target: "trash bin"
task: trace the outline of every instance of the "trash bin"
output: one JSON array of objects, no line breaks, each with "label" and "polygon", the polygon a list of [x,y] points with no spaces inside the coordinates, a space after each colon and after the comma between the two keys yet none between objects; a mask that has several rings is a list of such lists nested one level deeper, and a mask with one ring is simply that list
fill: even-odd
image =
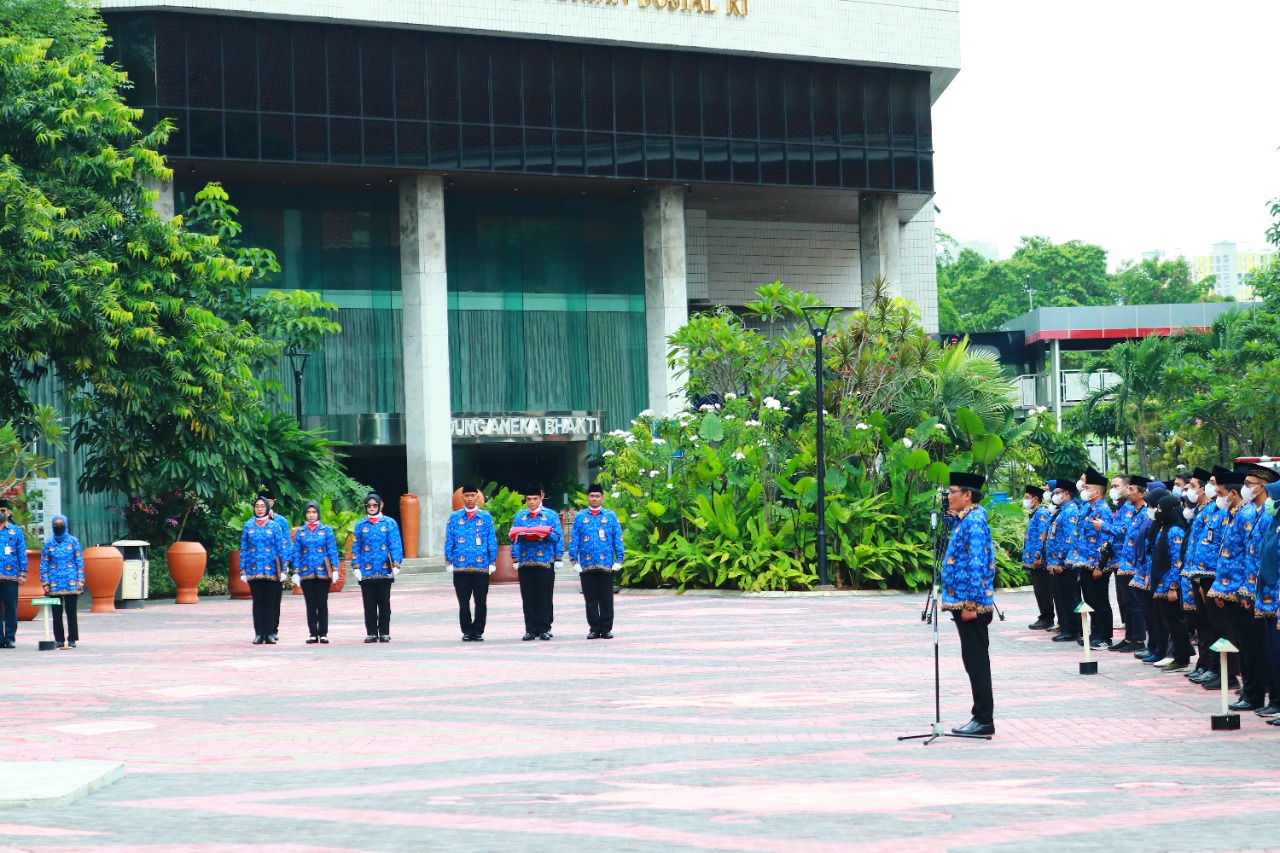
[{"label": "trash bin", "polygon": [[121,540],[111,543],[124,555],[124,565],[120,583],[115,596],[115,608],[120,609],[136,609],[143,608],[149,593],[149,561],[147,549],[150,543],[142,540]]}]

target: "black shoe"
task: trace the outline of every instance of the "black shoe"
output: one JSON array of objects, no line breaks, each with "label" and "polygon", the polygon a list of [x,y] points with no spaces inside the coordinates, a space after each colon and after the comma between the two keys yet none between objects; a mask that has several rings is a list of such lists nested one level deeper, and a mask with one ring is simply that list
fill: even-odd
[{"label": "black shoe", "polygon": [[264,643],[264,639],[262,635],[256,635],[253,640],[253,644],[259,645]]},{"label": "black shoe", "polygon": [[1135,658],[1140,660],[1149,656],[1150,653],[1146,650],[1145,645],[1139,649],[1135,651],[1133,655]]},{"label": "black shoe", "polygon": [[1110,650],[1111,647],[1109,643],[1104,640],[1096,640],[1091,643],[1091,649],[1097,651],[1106,650]]},{"label": "black shoe", "polygon": [[989,736],[995,734],[995,728],[993,723],[982,723],[973,718],[969,723],[952,729],[952,734],[978,736]]},{"label": "black shoe", "polygon": [[535,639],[536,635],[531,632],[527,632],[522,636],[522,641],[531,641]]},{"label": "black shoe", "polygon": [[1205,689],[1208,690],[1218,690],[1221,686],[1220,676],[1214,673],[1211,678],[1198,680],[1197,683]]},{"label": "black shoe", "polygon": [[278,640],[277,641],[276,635],[270,635],[265,638],[265,644],[277,644]]},{"label": "black shoe", "polygon": [[550,632],[543,632],[538,635],[540,640],[547,641],[551,640],[553,636]]},{"label": "black shoe", "polygon": [[319,641],[317,637],[313,636],[308,638],[305,642],[307,644],[317,644]]},{"label": "black shoe", "polygon": [[1255,711],[1263,707],[1246,699],[1241,699],[1228,705],[1229,710],[1241,712],[1248,711]]},{"label": "black shoe", "polygon": [[598,639],[600,636],[598,632],[592,629],[587,635],[586,639],[591,640]]},{"label": "black shoe", "polygon": [[1185,673],[1184,672],[1184,676],[1189,679],[1199,678],[1205,671],[1201,669],[1197,668]]},{"label": "black shoe", "polygon": [[321,644],[329,644],[329,641],[326,636],[322,636],[317,640]]},{"label": "black shoe", "polygon": [[1051,622],[1047,622],[1042,619],[1038,619],[1038,620],[1028,625],[1028,629],[1033,630],[1042,630],[1051,627]]},{"label": "black shoe", "polygon": [[389,634],[384,634],[380,636],[378,641],[381,643],[388,643],[392,640]]},{"label": "black shoe", "polygon": [[1052,638],[1052,642],[1066,642],[1075,641],[1077,638],[1072,634],[1060,633]]},{"label": "black shoe", "polygon": [[369,635],[365,637],[364,643],[369,644],[378,642],[378,637],[375,635]]},{"label": "black shoe", "polygon": [[484,638],[482,634],[472,634],[472,641],[477,642],[483,642]]},{"label": "black shoe", "polygon": [[473,636],[469,633],[463,633],[461,640],[464,642],[469,642],[473,641]]},{"label": "black shoe", "polygon": [[1280,717],[1276,717],[1266,721],[1268,725],[1275,726],[1280,726]]},{"label": "black shoe", "polygon": [[612,639],[613,635],[611,631],[605,631],[600,633],[600,638],[605,639]]},{"label": "black shoe", "polygon": [[1254,712],[1260,717],[1273,717],[1280,716],[1280,707],[1273,704],[1270,704]]}]

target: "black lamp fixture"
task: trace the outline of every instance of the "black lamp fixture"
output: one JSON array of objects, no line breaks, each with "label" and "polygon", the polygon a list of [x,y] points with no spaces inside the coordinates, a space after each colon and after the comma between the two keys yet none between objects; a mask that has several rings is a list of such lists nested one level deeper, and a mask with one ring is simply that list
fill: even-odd
[{"label": "black lamp fixture", "polygon": [[299,427],[302,425],[303,413],[302,385],[305,366],[310,353],[293,350],[284,353],[289,359],[295,382],[295,395],[296,417]]},{"label": "black lamp fixture", "polygon": [[802,308],[815,342],[815,386],[816,440],[817,529],[815,546],[819,587],[829,585],[827,566],[825,516],[825,470],[826,466],[824,441],[823,344],[830,321],[838,309],[832,306],[816,305]]}]

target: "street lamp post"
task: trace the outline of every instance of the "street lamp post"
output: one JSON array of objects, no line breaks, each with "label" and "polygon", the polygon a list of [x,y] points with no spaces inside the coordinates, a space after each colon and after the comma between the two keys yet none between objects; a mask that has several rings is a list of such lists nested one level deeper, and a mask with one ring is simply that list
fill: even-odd
[{"label": "street lamp post", "polygon": [[824,406],[823,383],[824,364],[823,359],[823,342],[831,319],[837,309],[830,306],[808,306],[803,309],[815,341],[816,454],[817,515],[816,554],[819,587],[829,586],[826,557],[825,502],[825,485]]},{"label": "street lamp post", "polygon": [[305,365],[311,353],[296,351],[289,351],[284,354],[289,358],[295,382],[295,400],[296,418],[300,428],[302,424],[303,416],[302,384]]}]

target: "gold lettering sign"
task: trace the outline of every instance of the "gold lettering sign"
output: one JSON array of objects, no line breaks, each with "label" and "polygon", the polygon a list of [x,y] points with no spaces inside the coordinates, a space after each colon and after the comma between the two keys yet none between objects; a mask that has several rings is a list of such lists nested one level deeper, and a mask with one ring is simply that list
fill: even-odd
[{"label": "gold lettering sign", "polygon": [[[562,3],[611,7],[625,7],[648,11],[660,11],[712,15],[722,15],[726,17],[747,17],[749,9],[749,0],[558,0]],[[719,2],[725,3],[722,7],[715,5]]]}]

